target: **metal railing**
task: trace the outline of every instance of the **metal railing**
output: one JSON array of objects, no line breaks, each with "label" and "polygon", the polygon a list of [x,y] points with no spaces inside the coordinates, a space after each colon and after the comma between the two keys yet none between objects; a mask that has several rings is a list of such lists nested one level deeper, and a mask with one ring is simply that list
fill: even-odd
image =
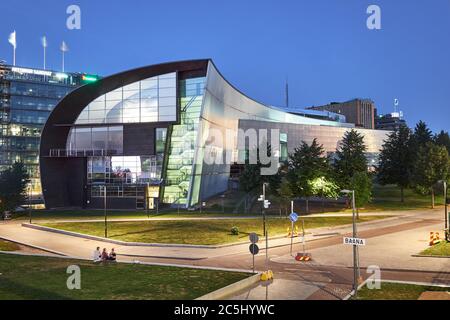
[{"label": "metal railing", "polygon": [[71,149],[50,149],[49,153],[49,157],[57,157],[55,158],[62,157],[93,157],[93,156],[97,157],[106,156],[121,155],[122,153],[118,152],[118,150],[93,149],[75,149],[77,150]]}]

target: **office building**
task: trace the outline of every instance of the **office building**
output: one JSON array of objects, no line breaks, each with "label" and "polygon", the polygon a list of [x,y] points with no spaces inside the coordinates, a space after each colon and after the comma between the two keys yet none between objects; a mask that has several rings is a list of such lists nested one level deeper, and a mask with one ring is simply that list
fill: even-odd
[{"label": "office building", "polygon": [[[84,86],[67,95],[56,107],[48,119],[42,134],[40,156],[41,177],[46,208],[66,207],[103,208],[106,199],[107,208],[122,209],[137,209],[152,208],[158,203],[186,207],[195,207],[208,198],[225,192],[228,188],[231,166],[242,159],[251,147],[240,145],[237,138],[222,140],[217,134],[242,138],[242,134],[255,129],[261,142],[264,129],[277,129],[267,136],[267,141],[279,141],[279,150],[272,155],[282,160],[299,145],[302,140],[309,143],[316,137],[328,153],[334,152],[347,131],[356,127],[353,124],[307,117],[291,113],[259,103],[239,91],[223,77],[210,59],[166,63],[139,68],[103,78],[94,84]],[[380,148],[388,132],[356,128],[364,135],[368,158],[375,162]],[[209,161],[213,156],[217,160],[226,153],[229,161]]]}]

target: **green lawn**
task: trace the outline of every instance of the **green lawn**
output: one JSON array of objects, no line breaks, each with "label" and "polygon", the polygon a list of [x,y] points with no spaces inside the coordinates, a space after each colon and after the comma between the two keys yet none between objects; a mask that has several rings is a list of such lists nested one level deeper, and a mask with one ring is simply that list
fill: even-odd
[{"label": "green lawn", "polygon": [[0,251],[18,251],[20,248],[17,244],[9,241],[5,241],[0,239]]},{"label": "green lawn", "polygon": [[365,285],[362,289],[358,291],[358,300],[417,300],[423,292],[430,291],[449,291],[449,288],[434,287],[413,285],[407,284],[390,283],[382,282],[380,290],[369,290]]},{"label": "green lawn", "polygon": [[[95,265],[91,262],[63,259],[0,254],[0,300],[12,299],[39,300],[49,299],[54,300],[68,299],[85,300],[185,300],[194,299],[250,276],[250,274],[219,271],[153,266],[122,264]],[[68,276],[66,270],[69,265],[78,265],[81,269],[81,290],[68,290],[66,284]]]},{"label": "green lawn", "polygon": [[[133,242],[156,243],[198,244],[209,245],[215,245],[243,241],[247,241],[250,233],[255,232],[262,235],[263,231],[262,219],[237,219],[233,220],[189,220],[122,222],[109,222],[108,234],[111,239]],[[43,223],[44,226],[87,234],[104,237],[104,223],[100,222],[91,222],[89,223]],[[349,224],[353,221],[351,217],[313,217],[305,219],[305,229],[311,229],[321,227],[328,227]],[[287,233],[287,229],[291,224],[289,220],[284,218],[267,218],[267,224],[269,232],[269,236],[282,235]],[[362,222],[385,218],[387,217],[368,216],[366,217],[361,217],[359,221]],[[240,233],[239,235],[231,235],[231,227],[238,226]],[[302,226],[298,224],[299,228]]]},{"label": "green lawn", "polygon": [[[368,212],[392,210],[410,210],[424,208],[431,208],[431,195],[420,195],[410,189],[404,189],[404,202],[400,202],[400,190],[397,186],[391,185],[382,186],[378,185],[374,185],[373,190],[373,199],[371,203],[367,204],[361,212]],[[438,193],[435,197],[435,206],[443,205],[443,196]]]},{"label": "green lawn", "polygon": [[431,247],[421,252],[422,255],[441,256],[446,256],[450,257],[450,242],[442,241],[442,242]]}]

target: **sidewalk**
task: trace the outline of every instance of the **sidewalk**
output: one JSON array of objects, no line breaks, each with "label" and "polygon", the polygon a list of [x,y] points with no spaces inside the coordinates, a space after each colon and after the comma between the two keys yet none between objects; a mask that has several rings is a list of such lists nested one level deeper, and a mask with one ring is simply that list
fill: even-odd
[{"label": "sidewalk", "polygon": [[[102,248],[110,248],[114,247],[119,256],[124,255],[138,258],[153,258],[183,260],[200,260],[210,258],[226,256],[241,253],[248,252],[249,243],[244,243],[226,247],[218,248],[188,248],[180,247],[176,245],[161,247],[122,246],[109,243],[105,241],[97,240],[91,240],[49,232],[31,229],[22,227],[18,222],[11,221],[7,223],[0,224],[0,237],[26,245],[42,248],[69,256],[84,258],[90,258],[94,249],[98,246]],[[423,215],[423,212],[409,212],[409,216],[401,216],[357,224],[360,231],[369,230],[397,225],[422,219],[416,215]],[[313,233],[306,235],[306,241],[316,240],[350,233],[352,229],[351,225],[332,227],[306,230]],[[290,245],[290,238],[282,238],[278,239],[269,240],[269,247],[271,248]],[[261,249],[265,249],[265,241],[260,241],[259,245]],[[302,238],[294,238],[294,243],[300,243]],[[426,215],[431,217],[436,215],[432,212]]]}]

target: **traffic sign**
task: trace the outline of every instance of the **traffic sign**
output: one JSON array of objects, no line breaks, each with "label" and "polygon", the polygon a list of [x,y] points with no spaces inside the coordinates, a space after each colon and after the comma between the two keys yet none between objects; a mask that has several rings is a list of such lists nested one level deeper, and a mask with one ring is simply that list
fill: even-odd
[{"label": "traffic sign", "polygon": [[257,255],[259,252],[259,248],[257,244],[251,244],[249,248],[249,249],[252,254],[253,255]]},{"label": "traffic sign", "polygon": [[250,241],[253,245],[254,244],[258,243],[259,239],[258,235],[255,233],[251,233],[249,236]]},{"label": "traffic sign", "polygon": [[293,222],[295,223],[298,219],[298,215],[294,212],[293,212],[289,215],[289,219]]},{"label": "traffic sign", "polygon": [[343,239],[343,243],[347,245],[365,246],[366,244],[366,239],[356,238],[348,237],[344,237]]}]

